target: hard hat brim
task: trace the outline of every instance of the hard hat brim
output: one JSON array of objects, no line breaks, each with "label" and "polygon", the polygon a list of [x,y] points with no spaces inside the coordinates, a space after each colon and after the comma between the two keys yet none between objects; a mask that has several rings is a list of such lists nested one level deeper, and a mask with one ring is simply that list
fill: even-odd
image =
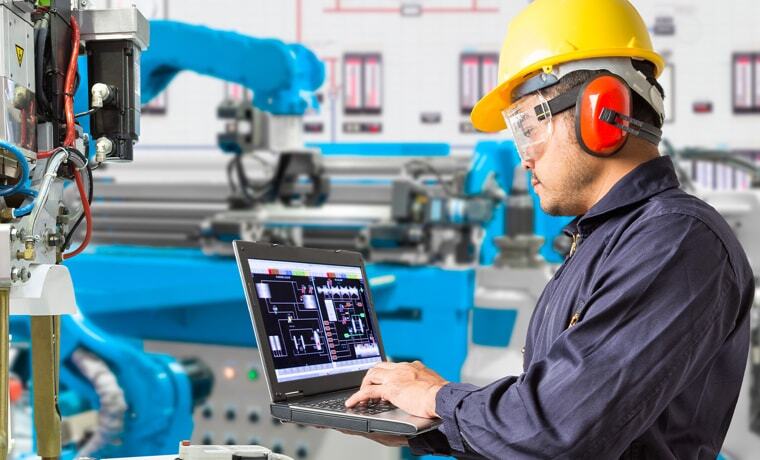
[{"label": "hard hat brim", "polygon": [[478,130],[482,132],[493,133],[502,131],[508,128],[504,119],[502,113],[511,103],[510,97],[515,83],[508,81],[498,86],[477,102],[472,111],[470,117],[472,125]]},{"label": "hard hat brim", "polygon": [[563,56],[556,56],[536,63],[526,69],[518,75],[514,75],[496,87],[477,102],[472,111],[470,118],[474,127],[481,132],[494,133],[508,129],[502,113],[512,102],[511,97],[512,93],[517,86],[543,69],[566,62],[603,57],[627,57],[646,60],[652,62],[656,67],[656,77],[660,76],[665,67],[665,61],[658,53],[640,49],[631,48],[627,49],[595,50],[587,52],[573,52]]}]

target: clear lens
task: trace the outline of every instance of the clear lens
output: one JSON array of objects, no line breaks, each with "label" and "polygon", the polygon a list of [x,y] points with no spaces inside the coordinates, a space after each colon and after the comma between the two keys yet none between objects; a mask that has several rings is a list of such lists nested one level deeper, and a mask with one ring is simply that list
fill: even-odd
[{"label": "clear lens", "polygon": [[543,152],[543,147],[552,135],[552,116],[546,100],[540,92],[536,92],[522,98],[503,112],[505,120],[512,134],[520,156],[523,161],[534,159]]}]

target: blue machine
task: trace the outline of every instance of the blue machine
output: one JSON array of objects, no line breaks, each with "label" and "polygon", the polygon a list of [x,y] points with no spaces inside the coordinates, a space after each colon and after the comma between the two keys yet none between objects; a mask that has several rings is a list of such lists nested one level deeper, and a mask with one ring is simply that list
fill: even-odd
[{"label": "blue machine", "polygon": [[[317,109],[319,105],[314,92],[324,83],[325,73],[324,65],[311,50],[299,44],[288,44],[276,39],[260,39],[228,31],[221,31],[202,26],[167,20],[150,20],[151,45],[141,58],[141,99],[143,103],[149,102],[162,92],[181,71],[190,71],[239,84],[255,92],[253,105],[263,111],[278,115],[301,115],[309,108]],[[75,97],[76,112],[88,111],[88,85],[80,85]],[[80,77],[86,81],[86,58],[80,58]],[[86,117],[82,121],[83,128],[88,131],[88,121]]]},{"label": "blue machine", "polygon": [[286,44],[276,39],[260,39],[236,33],[173,21],[155,20],[151,22],[151,46],[142,59],[141,77],[142,100],[147,103],[164,90],[179,72],[188,70],[239,84],[254,91],[253,105],[263,111],[278,115],[301,115],[310,107],[318,107],[314,93],[323,83],[325,76],[324,64],[307,48],[299,44]]},{"label": "blue machine", "polygon": [[[192,404],[191,383],[184,368],[172,357],[145,353],[139,341],[115,336],[104,331],[82,316],[61,316],[61,358],[60,377],[61,387],[59,405],[63,416],[76,414],[85,410],[101,408],[103,398],[110,395],[99,394],[91,381],[87,380],[72,362],[72,357],[77,350],[92,352],[105,363],[118,382],[128,409],[123,415],[123,426],[115,433],[97,433],[104,437],[103,447],[95,452],[100,457],[120,456],[127,452],[131,455],[146,455],[168,451],[169,446],[166,440],[173,440],[170,444],[176,450],[176,439],[184,439],[192,430]],[[30,343],[29,317],[15,317],[11,317],[11,331],[15,343]],[[73,458],[77,453],[70,448],[64,451],[64,458]]]},{"label": "blue machine", "polygon": [[[483,141],[476,145],[465,185],[465,193],[472,195],[476,195],[482,192],[489,178],[493,175],[495,179],[503,190],[510,190],[514,176],[514,172],[520,161],[514,143],[510,141]],[[546,214],[540,208],[538,197],[530,186],[535,216],[535,233],[545,238],[545,243],[541,250],[541,254],[548,262],[555,263],[561,262],[562,258],[552,247],[553,240],[571,219],[564,217],[553,217]],[[505,207],[502,203],[495,210],[493,219],[485,226],[486,234],[481,253],[481,265],[491,265],[498,251],[492,239],[505,234]]]},{"label": "blue machine", "polygon": [[[236,265],[234,259],[204,256],[199,250],[112,247],[97,247],[94,252],[67,262],[74,279],[95,281],[104,266],[114,267],[127,279],[153,281],[125,284],[119,281],[78,282],[77,297],[80,308],[89,320],[115,334],[143,339],[191,342],[255,347],[255,341]],[[408,267],[368,263],[367,270],[388,354],[396,360],[422,360],[451,380],[456,380],[466,352],[467,313],[472,303],[474,273],[472,269],[452,270],[435,267]],[[446,345],[444,354],[441,345],[444,341]]]}]

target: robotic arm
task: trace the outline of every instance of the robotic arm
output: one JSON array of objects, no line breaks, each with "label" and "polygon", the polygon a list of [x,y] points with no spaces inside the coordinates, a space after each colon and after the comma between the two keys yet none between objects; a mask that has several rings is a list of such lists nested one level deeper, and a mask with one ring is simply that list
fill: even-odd
[{"label": "robotic arm", "polygon": [[[275,39],[260,39],[228,31],[220,31],[201,26],[171,21],[151,21],[151,31],[153,44],[142,60],[142,101],[148,102],[166,88],[179,72],[187,70],[239,84],[253,92],[253,100],[234,101],[226,99],[218,109],[218,116],[227,121],[225,131],[218,135],[218,144],[223,151],[234,155],[229,168],[235,171],[236,182],[230,202],[233,208],[247,208],[279,200],[287,205],[302,204],[313,206],[323,203],[329,191],[329,182],[325,176],[319,155],[315,151],[304,149],[302,116],[309,109],[318,109],[318,103],[314,93],[325,80],[324,64],[307,48],[298,44],[287,44]],[[268,150],[278,154],[273,176],[263,184],[254,184],[245,173],[242,158],[248,154],[253,155],[255,150]],[[308,177],[311,187],[304,193],[304,185],[297,182],[302,177]]]},{"label": "robotic arm", "polygon": [[201,26],[166,20],[151,21],[152,47],[143,57],[141,74],[142,102],[148,102],[162,92],[180,71],[186,70],[240,84],[254,92],[253,105],[260,110],[276,115],[302,115],[308,108],[317,106],[316,99],[313,94],[323,83],[325,75],[324,65],[310,50],[299,44],[287,44],[275,39],[260,39],[232,32],[216,30]]}]

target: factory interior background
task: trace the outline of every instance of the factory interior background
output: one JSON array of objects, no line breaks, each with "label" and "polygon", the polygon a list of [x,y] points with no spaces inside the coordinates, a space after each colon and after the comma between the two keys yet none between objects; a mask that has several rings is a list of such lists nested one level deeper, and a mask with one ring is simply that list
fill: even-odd
[{"label": "factory interior background", "polygon": [[[410,453],[332,431],[281,423],[269,415],[269,396],[230,243],[234,238],[363,251],[387,354],[397,361],[420,360],[449,379],[483,384],[521,368],[521,347],[530,313],[551,272],[562,260],[563,241],[555,238],[567,219],[546,217],[528,200],[537,236],[519,249],[535,253],[521,265],[504,261],[500,238],[510,206],[525,206],[525,200],[510,202],[517,158],[508,133],[484,134],[473,129],[468,116],[475,102],[496,83],[499,52],[508,21],[530,2],[524,0],[90,0],[79,2],[91,9],[136,6],[150,22],[176,22],[307,47],[325,67],[323,81],[310,95],[319,105],[288,124],[263,123],[266,114],[245,112],[255,94],[240,84],[238,74],[267,75],[273,72],[268,56],[239,58],[235,40],[198,48],[178,35],[153,33],[142,63],[158,50],[187,68],[142,109],[139,138],[131,164],[108,164],[94,171],[93,240],[86,252],[68,262],[81,314],[62,321],[62,336],[76,337],[76,344],[62,346],[61,403],[71,456],[121,457],[170,453],[183,438],[198,444],[258,444],[298,459],[388,459],[412,458]],[[667,68],[659,80],[667,95],[663,153],[676,157],[683,185],[718,209],[735,229],[754,266],[760,258],[760,198],[753,186],[760,160],[760,3],[755,0],[701,1],[675,0],[631,0],[648,25],[656,50],[666,57]],[[296,178],[329,182],[329,191],[287,204],[276,198],[254,206],[234,193],[242,178],[260,184],[277,173],[278,153],[299,150],[318,154]],[[722,455],[727,459],[750,460],[760,451],[760,358],[751,352],[743,389]],[[445,225],[396,212],[398,191],[465,209],[466,218],[452,218]],[[22,384],[11,404],[16,458],[24,458],[34,449],[29,389]],[[107,411],[96,390],[71,365],[87,360],[108,367],[117,403]],[[20,364],[29,347],[20,332],[11,345]],[[14,369],[20,381],[30,372],[18,363]],[[760,346],[760,333],[753,329],[754,347]],[[237,156],[240,141],[252,141]],[[252,140],[239,133],[252,128]],[[180,365],[183,377],[171,373]]]}]

